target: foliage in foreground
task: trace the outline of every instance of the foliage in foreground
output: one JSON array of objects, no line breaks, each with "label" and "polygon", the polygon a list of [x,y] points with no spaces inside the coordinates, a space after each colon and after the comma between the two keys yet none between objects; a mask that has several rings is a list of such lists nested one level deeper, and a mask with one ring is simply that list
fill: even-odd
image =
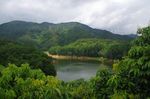
[{"label": "foliage in foreground", "polygon": [[40,69],[38,70],[31,69],[28,64],[24,64],[20,67],[18,67],[12,64],[9,64],[9,66],[5,68],[1,66],[2,70],[1,68],[0,75],[1,73],[0,80],[0,98],[3,99],[13,99],[17,98],[33,99],[52,99],[50,98],[57,99],[81,99],[83,98],[88,99],[92,99],[89,97],[93,97],[92,91],[90,88],[90,87],[87,82],[81,79],[82,80],[74,81],[69,83],[65,83],[52,76],[45,76],[45,75]]},{"label": "foliage in foreground", "polygon": [[150,26],[147,27],[142,29],[139,29],[138,33],[140,36],[134,41],[134,45],[130,50],[127,57],[125,57],[125,59],[121,61],[117,64],[114,65],[115,74],[111,76],[112,77],[108,80],[108,84],[114,86],[113,90],[115,90],[114,95],[115,96],[119,95],[126,98],[134,97],[135,98],[146,99],[144,98],[150,97],[150,76]]},{"label": "foliage in foreground", "polygon": [[14,65],[10,64],[9,66],[1,71],[0,84],[0,97],[4,99],[19,98],[24,98],[28,99],[35,98],[35,99],[42,98],[47,98],[54,97],[55,99],[54,94],[57,97],[61,96],[60,94],[60,90],[56,88],[60,85],[60,81],[51,76],[45,76],[43,72],[40,70],[31,70],[30,67],[26,64],[25,64],[20,67],[18,67]]},{"label": "foliage in foreground", "polygon": [[36,70],[30,69],[30,67],[26,64],[25,64],[20,67],[18,67],[14,65],[10,65],[7,67],[0,66],[0,98],[5,99],[21,98],[34,99],[47,99],[51,98],[56,99],[110,99],[148,99],[150,96],[150,62],[150,26],[147,27],[139,30],[139,32],[137,32],[141,35],[135,40],[134,45],[130,50],[125,58],[121,61],[113,65],[113,70],[111,71],[107,69],[102,70],[97,72],[97,76],[88,81],[85,81],[81,79],[76,81],[69,82],[65,82],[61,81],[54,77],[49,76],[45,76],[45,74],[40,70]]}]

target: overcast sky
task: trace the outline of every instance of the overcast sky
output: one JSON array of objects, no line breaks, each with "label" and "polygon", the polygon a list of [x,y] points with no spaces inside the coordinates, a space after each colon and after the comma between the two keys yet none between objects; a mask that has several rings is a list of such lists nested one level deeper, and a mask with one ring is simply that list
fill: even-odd
[{"label": "overcast sky", "polygon": [[64,22],[76,21],[79,22],[86,24],[94,28],[104,29],[109,30],[115,33],[123,34],[136,33],[137,28],[147,25],[150,23],[150,0],[0,0],[0,23],[2,23],[14,20],[21,20],[37,22],[45,22],[43,21],[55,23]]}]

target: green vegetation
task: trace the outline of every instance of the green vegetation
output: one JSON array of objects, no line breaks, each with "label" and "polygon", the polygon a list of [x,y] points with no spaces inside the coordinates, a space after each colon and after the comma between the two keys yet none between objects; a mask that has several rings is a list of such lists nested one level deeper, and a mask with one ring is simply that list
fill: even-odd
[{"label": "green vegetation", "polygon": [[[102,71],[98,72],[95,82],[95,88],[96,96],[100,97],[118,99],[148,99],[150,96],[150,92],[149,88],[150,84],[149,78],[150,80],[150,51],[150,26],[147,27],[142,29],[139,29],[138,34],[140,35],[134,42],[134,44],[128,53],[128,54],[124,59],[117,63],[113,65],[113,69],[112,73],[107,70]],[[106,83],[101,83],[104,82]]]},{"label": "green vegetation", "polygon": [[[87,99],[91,99],[91,97],[94,97],[92,93],[92,89],[90,87],[89,83],[81,79],[76,81],[65,83],[59,80],[52,76],[45,76],[43,72],[40,70],[33,70],[27,65],[29,64],[24,64],[20,67],[18,67],[12,64],[11,64],[7,67],[0,71],[1,74],[0,79],[0,95],[1,99],[13,99],[18,98],[33,99],[48,99],[52,98],[57,99],[81,99],[85,98]],[[1,67],[2,69],[2,66]]]},{"label": "green vegetation", "polygon": [[3,99],[9,99],[24,98],[33,99],[31,98],[40,99],[47,99],[51,98],[58,99],[109,99],[107,98],[114,99],[146,99],[150,98],[150,89],[149,91],[150,83],[150,26],[147,27],[139,30],[138,32],[140,36],[134,41],[134,45],[132,47],[129,51],[128,54],[124,59],[117,63],[113,65],[113,70],[107,69],[102,70],[97,72],[96,77],[92,78],[88,81],[85,81],[82,79],[70,82],[65,82],[61,81],[54,77],[50,76],[45,76],[45,74],[39,69],[31,69],[28,64],[24,64],[19,67],[15,66],[16,65],[11,64],[7,67],[0,66],[0,97]]},{"label": "green vegetation", "polygon": [[0,26],[0,39],[7,39],[19,42],[19,43],[24,44],[30,46],[34,46],[41,49],[48,50],[50,47],[58,45],[65,45],[73,42],[80,39],[87,38],[95,38],[104,39],[121,40],[129,40],[134,39],[130,36],[126,35],[122,35],[114,34],[108,31],[104,30],[90,28],[90,27],[80,23],[74,22],[63,23],[57,24],[47,23],[45,22],[40,24],[36,23],[20,21],[13,21],[11,22],[5,23],[1,25]]},{"label": "green vegetation", "polygon": [[60,86],[60,81],[51,76],[45,76],[43,72],[40,70],[34,70],[30,69],[30,67],[26,64],[25,64],[20,67],[18,67],[14,65],[10,64],[8,67],[3,69],[0,73],[1,73],[0,82],[0,95],[1,99],[13,99],[18,98],[33,99],[45,99],[53,97],[53,98],[57,99],[62,96],[59,89],[56,88]]},{"label": "green vegetation", "polygon": [[123,96],[126,98],[133,96],[131,97],[137,98],[137,97],[141,99],[142,98],[144,99],[150,97],[150,89],[149,91],[150,83],[150,46],[150,26],[148,26],[148,27],[140,29],[139,28],[138,34],[142,36],[140,36],[134,41],[134,45],[130,50],[127,57],[125,57],[125,59],[121,61],[117,64],[114,65],[115,74],[108,81],[110,85],[114,86],[114,89],[115,91],[113,96],[117,96],[118,95]]},{"label": "green vegetation", "polygon": [[103,57],[111,59],[119,59],[127,54],[128,50],[129,50],[130,46],[128,42],[122,42],[118,40],[99,39],[80,39],[82,40],[77,40],[77,41],[72,43],[68,45],[62,46],[56,46],[49,49],[49,53],[51,54],[58,55],[63,55],[78,56],[82,56],[99,57]]},{"label": "green vegetation", "polygon": [[[145,99],[150,97],[150,89],[149,91],[150,83],[150,26],[143,28],[138,31],[139,36],[135,39],[131,49],[129,43],[123,40],[128,40],[132,39],[128,36],[124,36],[113,34],[109,31],[94,29],[82,24],[74,22],[57,24],[43,23],[40,24],[36,23],[16,21],[11,22],[0,25],[0,78],[0,99],[14,99],[18,98],[33,99],[31,98],[40,99],[47,99],[51,98],[58,99],[106,99],[110,98],[113,99]],[[52,63],[52,59],[45,55],[41,50],[37,50],[36,48],[45,49],[49,49],[50,54],[55,54],[77,56],[82,56],[103,57],[111,59],[121,59],[123,56],[123,59],[113,65],[113,70],[105,69],[97,72],[96,76],[92,78],[88,81],[81,79],[69,82],[64,82],[56,78],[56,71]],[[4,39],[9,39],[13,41],[3,40]]]},{"label": "green vegetation", "polygon": [[24,63],[26,63],[30,64],[31,68],[39,68],[46,74],[50,75],[54,75],[54,76],[56,75],[56,71],[54,67],[51,63],[52,63],[52,59],[46,55],[42,52],[32,47],[33,46],[27,47],[14,42],[5,40],[0,40],[0,64],[6,66],[10,63],[17,64],[15,65],[19,66]]}]

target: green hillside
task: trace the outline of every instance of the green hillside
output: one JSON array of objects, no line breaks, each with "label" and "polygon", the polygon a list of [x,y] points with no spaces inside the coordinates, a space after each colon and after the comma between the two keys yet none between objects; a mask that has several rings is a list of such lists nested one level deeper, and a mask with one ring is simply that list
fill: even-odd
[{"label": "green hillside", "polygon": [[49,50],[50,54],[64,55],[77,56],[85,56],[98,57],[98,56],[115,59],[121,58],[122,56],[126,55],[127,51],[129,50],[130,46],[129,42],[121,41],[117,40],[101,39],[79,39],[81,40],[77,40],[77,41],[64,46],[55,46],[50,48]]},{"label": "green hillside", "polygon": [[19,21],[13,21],[11,22],[5,23],[0,25],[0,38],[12,40],[16,41],[20,43],[34,46],[38,48],[47,49],[53,46],[60,45],[65,45],[73,42],[79,39],[88,38],[101,38],[105,39],[122,40],[129,40],[133,38],[127,35],[122,35],[114,34],[106,30],[94,29],[86,25],[76,22],[72,22],[56,24],[44,22],[42,23],[38,23]]}]

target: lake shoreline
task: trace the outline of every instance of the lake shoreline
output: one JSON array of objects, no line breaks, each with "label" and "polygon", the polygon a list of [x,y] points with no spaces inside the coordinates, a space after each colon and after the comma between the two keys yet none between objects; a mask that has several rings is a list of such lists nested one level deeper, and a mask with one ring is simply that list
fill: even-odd
[{"label": "lake shoreline", "polygon": [[95,57],[81,56],[76,56],[62,55],[57,55],[51,54],[47,52],[46,53],[48,56],[54,58],[52,59],[63,60],[75,60],[88,61],[98,61],[105,64],[113,64],[114,62],[114,60],[101,57]]},{"label": "lake shoreline", "polygon": [[68,60],[68,59],[75,60],[90,60],[101,61],[99,59],[101,58],[97,57],[92,57],[80,56],[76,56],[62,55],[56,55],[48,54],[49,57],[51,57],[55,59],[59,59]]}]

